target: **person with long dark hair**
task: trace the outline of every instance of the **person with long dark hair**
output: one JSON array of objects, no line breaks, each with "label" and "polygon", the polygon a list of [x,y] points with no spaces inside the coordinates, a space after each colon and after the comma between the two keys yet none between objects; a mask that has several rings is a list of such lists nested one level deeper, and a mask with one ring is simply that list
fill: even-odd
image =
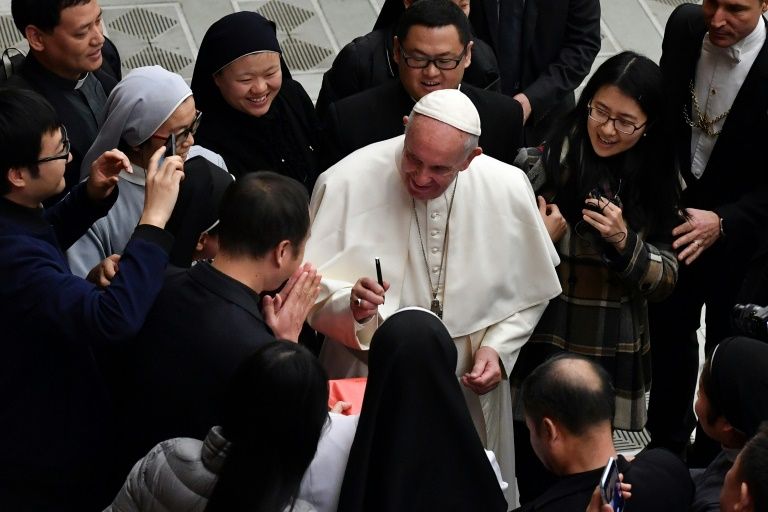
[{"label": "person with long dark hair", "polygon": [[615,428],[641,430],[646,422],[645,392],[650,388],[650,336],[647,325],[647,300],[661,300],[673,290],[677,275],[677,261],[671,247],[671,230],[680,220],[678,205],[680,188],[668,139],[665,92],[659,67],[649,59],[633,52],[624,52],[607,60],[589,80],[576,106],[554,130],[541,152],[528,150],[529,176],[538,194],[539,208],[562,260],[558,272],[563,293],[552,300],[519,357],[511,377],[516,423],[515,442],[523,501],[526,497],[526,482],[531,475],[533,488],[546,479],[536,476],[520,459],[537,463],[531,452],[523,453],[529,446],[519,398],[519,385],[532,370],[552,354],[564,351],[582,354],[602,364],[611,375],[616,392]]},{"label": "person with long dark hair", "polygon": [[369,355],[369,374],[364,399],[341,490],[338,511],[472,510],[493,511],[508,511],[499,476],[489,459],[494,460],[491,452],[485,452],[470,415],[456,376],[457,349],[445,326],[435,314],[420,308],[406,308],[389,317],[374,334]]},{"label": "person with long dark hair", "polygon": [[205,115],[201,120],[197,137],[201,144],[222,155],[230,172],[237,177],[261,169],[269,169],[300,181],[311,192],[319,170],[315,154],[318,144],[318,123],[311,100],[301,85],[292,78],[283,58],[276,34],[276,25],[256,12],[242,11],[225,16],[213,24],[206,33],[200,46],[191,84],[198,107]]},{"label": "person with long dark hair", "polygon": [[209,512],[226,511],[273,512],[288,511],[299,512],[315,510],[310,504],[298,498],[302,478],[314,456],[328,415],[328,386],[326,373],[315,357],[304,347],[288,341],[274,341],[260,348],[241,365],[231,381],[222,405],[222,424],[211,429],[204,441],[187,438],[176,438],[160,443],[135,465],[123,487],[108,511],[185,511]]}]

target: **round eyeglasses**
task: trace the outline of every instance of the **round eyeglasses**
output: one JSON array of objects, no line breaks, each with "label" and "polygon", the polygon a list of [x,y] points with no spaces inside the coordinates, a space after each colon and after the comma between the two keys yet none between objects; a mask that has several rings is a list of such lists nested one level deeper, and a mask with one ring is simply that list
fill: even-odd
[{"label": "round eyeglasses", "polygon": [[615,130],[624,134],[629,135],[633,134],[638,130],[644,127],[648,123],[644,123],[638,126],[628,121],[618,118],[611,117],[609,113],[597,107],[594,107],[588,104],[588,117],[599,124],[602,125],[610,121],[612,121]]},{"label": "round eyeglasses", "polygon": [[408,67],[416,69],[423,69],[428,67],[431,63],[435,65],[435,67],[441,70],[452,70],[458,67],[458,66],[466,54],[467,47],[464,48],[460,55],[456,59],[444,57],[432,58],[425,56],[410,56],[405,53],[402,46],[399,47],[401,56]]},{"label": "round eyeglasses", "polygon": [[61,142],[63,149],[62,153],[56,155],[45,157],[39,159],[34,163],[38,164],[58,160],[67,160],[69,157],[71,146],[70,140],[68,138],[67,132],[65,126],[61,125],[60,129],[62,137]]}]

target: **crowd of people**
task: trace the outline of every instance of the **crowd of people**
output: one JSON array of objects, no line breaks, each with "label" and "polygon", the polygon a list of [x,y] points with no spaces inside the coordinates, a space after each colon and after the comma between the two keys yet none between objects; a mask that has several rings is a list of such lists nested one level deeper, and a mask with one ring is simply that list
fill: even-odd
[{"label": "crowd of people", "polygon": [[[601,45],[599,0],[386,0],[374,28],[343,47],[325,76],[316,106],[287,67],[273,22],[250,10],[224,15],[204,33],[191,84],[159,66],[138,67],[123,77],[118,47],[104,37],[99,0],[11,0],[14,21],[31,51],[0,89],[0,320],[5,325],[0,364],[0,431],[9,442],[0,455],[0,509],[19,511],[195,511],[334,512],[425,510],[490,511],[613,511],[602,486],[606,464],[621,472],[615,491],[631,511],[768,511],[768,341],[749,337],[730,321],[734,306],[768,296],[751,278],[762,275],[768,214],[768,159],[759,147],[768,137],[768,0],[708,0],[675,8],[666,27],[660,64],[630,50],[612,56],[594,70],[577,100],[574,90],[588,75]],[[633,458],[616,453],[613,429],[650,432],[651,443]],[[360,404],[330,398],[329,379],[365,388]],[[699,374],[697,336],[705,305],[706,359]]]}]

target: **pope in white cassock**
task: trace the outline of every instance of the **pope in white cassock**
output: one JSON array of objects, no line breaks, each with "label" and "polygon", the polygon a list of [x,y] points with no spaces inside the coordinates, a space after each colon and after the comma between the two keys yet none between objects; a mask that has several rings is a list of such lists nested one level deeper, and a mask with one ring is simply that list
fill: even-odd
[{"label": "pope in white cassock", "polygon": [[[470,100],[458,90],[446,88],[422,97],[407,119],[405,135],[370,145],[355,152],[320,175],[311,198],[312,232],[306,246],[306,260],[314,262],[323,276],[320,295],[307,321],[327,337],[321,356],[331,378],[366,375],[367,349],[378,324],[401,307],[422,306],[440,315],[456,344],[459,356],[456,374],[461,380],[467,403],[484,446],[495,453],[509,487],[507,497],[510,502],[514,492],[514,472],[512,414],[507,377],[549,300],[562,292],[554,268],[560,262],[539,213],[529,181],[521,170],[481,154],[479,115]],[[383,284],[377,282],[374,258],[380,258]]]}]

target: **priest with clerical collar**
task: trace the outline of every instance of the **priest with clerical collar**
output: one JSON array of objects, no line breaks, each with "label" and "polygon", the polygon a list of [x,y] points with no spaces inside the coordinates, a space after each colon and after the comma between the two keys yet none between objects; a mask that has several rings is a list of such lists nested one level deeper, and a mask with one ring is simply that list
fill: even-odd
[{"label": "priest with clerical collar", "polygon": [[11,5],[14,23],[29,44],[29,53],[15,74],[8,81],[9,85],[35,90],[50,102],[66,127],[71,146],[72,160],[67,166],[65,177],[66,186],[64,191],[46,202],[52,205],[79,181],[81,160],[93,142],[106,115],[105,108],[107,97],[121,76],[119,56],[115,47],[103,34],[102,13],[98,0],[12,0]]},{"label": "priest with clerical collar", "polygon": [[[404,135],[371,145],[356,152],[321,174],[314,190],[310,208],[313,220],[306,254],[324,276],[317,304],[308,319],[313,327],[327,336],[321,358],[332,377],[366,375],[367,352],[373,334],[382,321],[402,306],[422,306],[441,316],[460,353],[456,372],[480,437],[488,449],[497,453],[505,481],[514,482],[511,407],[507,380],[518,354],[550,300],[561,292],[555,269],[559,261],[539,214],[531,186],[522,171],[483,154],[477,143],[481,131],[479,115],[471,101],[457,89],[444,89],[427,94],[413,107]],[[380,259],[383,279],[378,283],[374,258]]]}]

